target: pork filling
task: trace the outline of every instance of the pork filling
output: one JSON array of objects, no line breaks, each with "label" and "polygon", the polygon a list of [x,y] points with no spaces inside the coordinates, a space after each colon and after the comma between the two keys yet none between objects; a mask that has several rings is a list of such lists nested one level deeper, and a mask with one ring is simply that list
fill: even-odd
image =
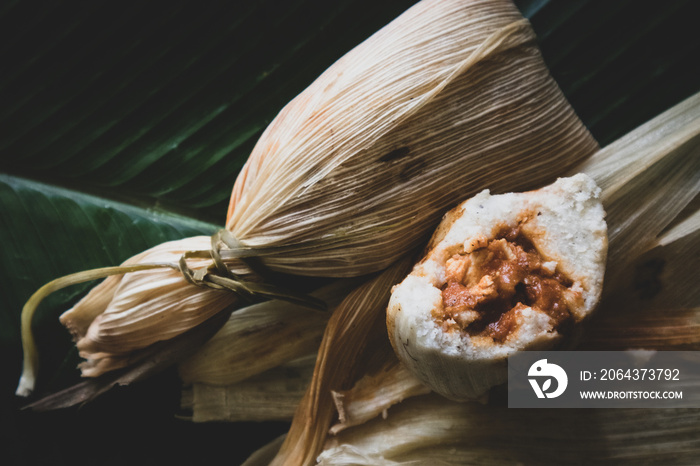
[{"label": "pork filling", "polygon": [[580,300],[580,293],[571,291],[572,281],[556,270],[556,263],[546,261],[522,232],[517,227],[504,229],[493,239],[485,242],[469,253],[456,254],[446,261],[446,282],[442,289],[443,309],[433,311],[433,317],[445,331],[461,331],[473,336],[491,337],[495,343],[503,343],[517,327],[517,316],[526,306],[545,313],[551,318],[552,328],[564,333],[572,322],[571,306],[574,300]]}]

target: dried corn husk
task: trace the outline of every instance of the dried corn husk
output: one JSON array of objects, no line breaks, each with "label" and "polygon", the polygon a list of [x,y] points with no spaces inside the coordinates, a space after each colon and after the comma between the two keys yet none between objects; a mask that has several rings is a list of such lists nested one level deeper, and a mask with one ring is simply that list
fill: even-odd
[{"label": "dried corn husk", "polygon": [[[233,421],[238,420],[290,419],[310,380],[311,373],[306,377],[306,368],[301,366],[311,362],[306,358],[286,363],[306,350],[317,351],[325,326],[330,318],[330,313],[319,313],[283,302],[271,301],[241,309],[232,315],[224,327],[208,342],[194,354],[179,364],[179,374],[186,386],[183,390],[181,405],[192,412],[192,419],[196,422],[219,420]],[[369,419],[391,405],[365,405],[362,401],[369,397],[379,400],[372,392],[380,381],[386,382],[386,390],[400,392],[411,390],[411,396],[426,393],[427,389],[394,360],[389,359],[389,364],[384,364],[392,350],[387,342],[379,342],[385,344],[375,345],[372,357],[383,364],[371,377],[366,377],[349,390],[332,391],[332,398],[338,410],[344,407],[342,421],[336,428],[341,429]],[[348,293],[350,285],[357,284],[359,280],[341,280],[318,290],[313,295],[325,300],[332,310]],[[315,352],[311,364],[311,371],[316,358]]]},{"label": "dried corn husk", "polygon": [[[638,268],[650,263],[662,262],[662,269],[658,280],[663,284],[660,291],[656,296],[649,296],[655,305],[671,303],[675,306],[692,306],[700,304],[700,289],[697,285],[697,264],[691,259],[700,257],[700,207],[693,214],[658,238],[651,248],[636,261],[636,267]],[[673,267],[666,265],[673,263]]]},{"label": "dried corn husk", "polygon": [[692,308],[672,308],[667,307],[643,310],[637,313],[623,312],[618,315],[612,314],[595,322],[586,338],[578,348],[585,350],[605,350],[642,349],[656,350],[695,351],[700,350],[700,306]]},{"label": "dried corn husk", "polygon": [[599,317],[592,322],[590,330],[581,344],[581,349],[592,350],[611,350],[633,348],[663,350],[700,350],[700,289],[697,285],[697,260],[691,260],[700,257],[700,210],[696,212],[657,239],[654,247],[642,254],[625,270],[624,279],[603,304]]},{"label": "dried corn husk", "polygon": [[33,410],[43,411],[66,408],[90,402],[117,385],[126,385],[140,381],[171,367],[175,361],[179,361],[190,355],[193,349],[201,346],[215,334],[224,324],[231,313],[225,311],[215,315],[203,323],[169,340],[158,342],[141,350],[134,352],[128,367],[117,371],[113,371],[96,378],[87,378],[81,382],[57,392],[52,393],[25,406]]},{"label": "dried corn husk", "polygon": [[632,260],[625,271],[623,279],[619,281],[614,296],[610,296],[609,301],[622,311],[643,310],[665,307],[690,307],[700,305],[700,290],[697,286],[697,264],[693,259],[700,257],[700,209],[689,217],[664,233],[652,243],[650,248]]},{"label": "dried corn husk", "polygon": [[410,399],[390,411],[388,419],[378,418],[364,425],[348,429],[329,441],[319,459],[319,465],[415,465],[428,463],[441,465],[490,464],[596,464],[601,462],[619,464],[693,464],[700,452],[700,412],[695,409],[595,409],[578,410],[560,409],[543,410],[509,409],[503,406],[484,406],[474,403],[453,403],[434,394]]},{"label": "dried corn husk", "polygon": [[[324,330],[331,314],[327,312],[320,312],[286,302],[272,300],[243,308],[236,311],[214,337],[189,357],[178,365],[179,376],[185,384],[199,383],[216,386],[224,386],[231,385],[284,363],[318,350]],[[357,281],[349,280],[341,280],[322,288],[311,294],[328,303],[330,309],[334,309],[349,292]]]},{"label": "dried corn husk", "polygon": [[245,421],[290,421],[310,382],[316,359],[316,352],[302,358],[286,363],[238,383],[225,386],[216,386],[198,383],[182,390],[181,408],[191,413],[190,421],[197,422],[224,421],[228,422]]},{"label": "dried corn husk", "polygon": [[380,274],[364,283],[352,291],[335,310],[325,330],[318,355],[311,384],[298,407],[289,432],[278,455],[271,464],[311,464],[322,447],[329,426],[335,414],[335,408],[331,392],[349,388],[353,380],[359,377],[358,371],[363,369],[363,362],[367,360],[367,354],[375,353],[376,345],[386,347],[385,330],[382,325],[384,319],[383,312],[389,297],[389,289],[392,283],[407,271],[410,263],[409,259],[404,259]]},{"label": "dried corn husk", "polygon": [[287,435],[281,435],[258,450],[251,454],[241,466],[269,466],[270,462],[272,461],[279,450]]},{"label": "dried corn husk", "polygon": [[700,93],[692,96],[597,152],[594,156],[572,170],[589,174],[602,189],[602,199],[606,210],[609,229],[609,252],[606,279],[608,289],[613,289],[619,274],[633,259],[651,246],[656,239],[700,192]]},{"label": "dried corn husk", "polygon": [[432,391],[419,380],[395,358],[387,357],[380,371],[375,374],[367,374],[354,385],[352,389],[332,392],[338,414],[339,422],[331,427],[330,433],[334,435],[352,426],[361,424],[381,414],[385,418],[390,407],[410,397],[427,394]]},{"label": "dried corn husk", "polygon": [[261,137],[234,186],[226,225],[238,241],[229,244],[235,249],[260,256],[270,269],[304,275],[345,276],[360,275],[382,269],[422,242],[447,208],[487,185],[495,192],[530,187],[549,181],[594,152],[598,146],[564,98],[540,57],[532,30],[511,1],[426,0],[413,7],[339,60],[282,110]]}]

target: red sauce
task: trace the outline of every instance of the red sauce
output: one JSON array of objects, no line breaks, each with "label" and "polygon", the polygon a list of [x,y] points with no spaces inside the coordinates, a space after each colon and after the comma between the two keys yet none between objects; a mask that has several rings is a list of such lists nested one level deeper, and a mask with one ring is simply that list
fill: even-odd
[{"label": "red sauce", "polygon": [[515,330],[518,313],[526,306],[545,312],[552,319],[554,328],[561,328],[573,319],[562,293],[573,283],[560,273],[550,273],[542,267],[544,261],[530,241],[521,232],[519,227],[503,231],[484,247],[463,255],[455,255],[449,262],[446,274],[447,282],[443,289],[443,309],[440,315],[433,315],[448,331],[452,329],[464,331],[471,335],[492,337],[495,342],[501,343]]}]

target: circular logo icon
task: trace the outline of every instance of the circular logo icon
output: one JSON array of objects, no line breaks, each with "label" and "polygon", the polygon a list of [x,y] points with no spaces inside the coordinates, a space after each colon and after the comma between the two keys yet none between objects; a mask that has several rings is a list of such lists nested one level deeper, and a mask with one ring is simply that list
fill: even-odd
[{"label": "circular logo icon", "polygon": [[[548,363],[546,359],[541,359],[532,364],[528,372],[528,376],[533,378],[528,379],[534,391],[538,398],[555,398],[561,395],[566,389],[568,382],[568,378],[566,372],[558,365],[552,363]],[[557,381],[554,390],[552,386],[552,380]]]}]

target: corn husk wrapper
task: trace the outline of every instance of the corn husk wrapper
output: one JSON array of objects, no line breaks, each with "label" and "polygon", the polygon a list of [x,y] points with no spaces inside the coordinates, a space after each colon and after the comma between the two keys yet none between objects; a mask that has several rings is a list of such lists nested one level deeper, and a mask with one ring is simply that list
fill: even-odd
[{"label": "corn husk wrapper", "polygon": [[191,354],[193,349],[201,346],[213,336],[224,324],[230,315],[230,311],[223,311],[209,319],[205,322],[171,339],[158,342],[139,351],[135,351],[129,361],[129,366],[120,370],[110,372],[95,378],[86,378],[80,382],[55,392],[51,393],[31,402],[25,408],[37,411],[46,411],[73,407],[86,404],[118,385],[126,385],[145,380],[154,375],[172,367],[175,362],[182,360]]},{"label": "corn husk wrapper", "polygon": [[434,394],[410,399],[390,411],[388,419],[378,418],[361,426],[348,429],[329,441],[317,463],[321,465],[416,465],[429,463],[439,465],[498,464],[693,464],[700,452],[700,411],[693,409],[557,409],[544,410],[509,409],[504,406],[484,406],[477,403],[454,403]]},{"label": "corn husk wrapper", "polygon": [[[635,264],[635,268],[647,271],[658,265],[660,269],[658,277],[659,285],[641,296],[649,298],[654,306],[671,302],[676,306],[690,306],[700,304],[700,289],[697,285],[694,274],[697,270],[691,258],[700,258],[700,205],[694,213],[659,237],[650,249],[639,257]],[[648,277],[641,273],[635,277],[634,286],[641,287]],[[672,268],[667,264],[673,264]]]},{"label": "corn husk wrapper", "polygon": [[602,195],[607,214],[610,244],[603,301],[582,347],[589,349],[644,348],[651,349],[694,349],[700,337],[697,311],[700,306],[700,294],[696,282],[697,257],[700,214],[694,200],[700,192],[700,94],[696,94],[631,132],[600,151],[579,168],[589,174],[603,187]]},{"label": "corn husk wrapper", "polygon": [[259,140],[235,184],[226,225],[238,241],[233,247],[258,256],[270,269],[302,275],[353,276],[380,270],[420,244],[450,206],[487,185],[495,192],[531,187],[544,183],[596,151],[597,145],[552,80],[535,44],[535,37],[528,23],[510,0],[471,1],[455,0],[426,0],[416,5],[340,59],[280,112]]},{"label": "corn husk wrapper", "polygon": [[234,384],[295,358],[317,350],[327,321],[329,317],[313,312],[289,312],[285,306],[268,305],[264,303],[235,312],[224,327],[200,349],[189,358],[179,364],[177,369],[184,384],[201,383],[214,386],[224,386]]},{"label": "corn husk wrapper", "polygon": [[310,382],[316,359],[316,352],[305,357],[286,363],[238,383],[224,386],[217,386],[197,383],[182,390],[181,409],[191,413],[190,421],[197,422],[223,421],[227,422],[246,421],[290,421]]},{"label": "corn husk wrapper", "polygon": [[574,168],[571,173],[584,172],[591,176],[602,189],[602,199],[607,215],[609,243],[608,266],[606,270],[606,285],[609,290],[614,289],[620,272],[641,253],[652,246],[658,237],[700,192],[700,94],[695,94],[667,111],[602,149],[582,164]]},{"label": "corn husk wrapper", "polygon": [[[179,364],[179,375],[185,386],[182,392],[181,406],[192,413],[193,422],[283,420],[291,419],[298,404],[310,381],[319,345],[331,313],[320,313],[279,301],[270,301],[241,309],[232,315],[222,329],[208,342],[194,354]],[[386,390],[400,391],[413,386],[413,395],[425,393],[426,389],[395,361],[384,364],[391,349],[388,344],[375,345],[374,357],[382,364],[369,381],[351,390],[330,391],[336,407],[346,406],[343,428],[371,418],[389,406],[381,405],[369,407],[355,401],[369,395],[379,380],[388,382]],[[351,285],[358,285],[358,280],[341,280],[317,290],[313,295],[325,300],[333,310],[348,293]],[[314,350],[313,359],[291,360],[304,352]],[[310,363],[310,368],[300,367]]]},{"label": "corn husk wrapper", "polygon": [[591,324],[591,328],[579,348],[586,350],[617,350],[631,348],[655,350],[700,350],[700,289],[697,285],[697,259],[700,255],[700,209],[692,215],[662,235],[649,250],[639,256],[626,270],[625,278],[603,304],[598,317]]},{"label": "corn husk wrapper", "polygon": [[[192,367],[198,373],[192,374],[205,381],[188,384],[182,389],[181,408],[190,413],[187,418],[195,422],[224,421],[228,422],[243,421],[291,420],[297,407],[309,384],[316,360],[316,353],[284,363],[260,373],[254,357],[245,353],[240,356],[244,361],[241,365],[229,358],[208,351],[208,343],[196,354],[179,365],[182,379],[183,367],[204,353],[208,353],[207,366],[219,368],[217,373],[198,372],[199,367]],[[390,407],[406,398],[427,393],[431,391],[393,358],[386,355],[390,348],[387,344],[379,357],[383,365],[375,372],[360,379],[350,390],[331,390],[332,398],[341,419],[331,429],[330,433],[336,433],[351,426],[361,424],[386,411]],[[282,338],[276,333],[270,333],[263,338],[272,345],[284,347],[289,338]],[[236,339],[232,334],[228,347],[222,349],[231,355]],[[224,376],[236,382],[224,384],[219,383]],[[230,372],[226,365],[228,361],[236,366]],[[219,338],[225,333],[223,328],[212,340]],[[248,366],[249,370],[245,372],[237,366]],[[255,334],[258,340],[263,339],[262,334]],[[242,327],[240,334],[245,334],[247,329]],[[225,326],[232,326],[233,318]],[[285,354],[294,354],[289,351],[281,351]],[[267,351],[263,350],[261,354],[266,355]],[[303,332],[311,331],[308,327]]]}]

